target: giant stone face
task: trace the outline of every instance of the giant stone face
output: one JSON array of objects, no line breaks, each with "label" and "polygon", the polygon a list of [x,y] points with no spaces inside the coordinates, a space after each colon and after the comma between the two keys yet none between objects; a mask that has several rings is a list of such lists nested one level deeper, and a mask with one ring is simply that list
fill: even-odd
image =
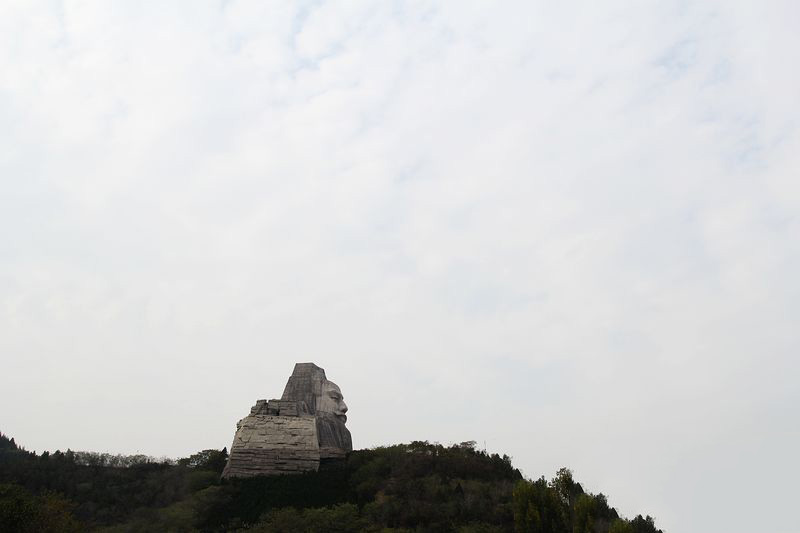
[{"label": "giant stone face", "polygon": [[289,379],[283,393],[282,400],[305,402],[310,412],[315,416],[321,454],[323,459],[327,457],[338,457],[352,450],[352,442],[350,433],[345,424],[347,420],[346,413],[348,409],[340,389],[334,382],[328,380],[323,369],[312,363],[297,363],[292,374]]},{"label": "giant stone face", "polygon": [[317,398],[316,413],[330,413],[337,417],[344,424],[347,420],[346,413],[348,409],[340,389],[336,384],[326,379],[322,384],[320,397]]}]

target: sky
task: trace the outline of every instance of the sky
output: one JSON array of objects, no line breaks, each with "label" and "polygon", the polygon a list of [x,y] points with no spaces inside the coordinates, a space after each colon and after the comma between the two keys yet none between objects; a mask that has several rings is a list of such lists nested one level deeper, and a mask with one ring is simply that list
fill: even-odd
[{"label": "sky", "polygon": [[527,478],[549,477],[567,465],[587,491],[603,492],[622,515],[651,514],[666,532],[796,532],[796,484],[800,474],[800,101],[800,4],[791,0],[514,2],[0,1],[0,429],[30,450],[71,449],[181,457],[205,448],[230,446],[237,422],[258,399],[279,397],[295,362],[315,361],[343,389],[355,448],[421,440],[455,443],[472,439],[491,453],[509,454]]}]

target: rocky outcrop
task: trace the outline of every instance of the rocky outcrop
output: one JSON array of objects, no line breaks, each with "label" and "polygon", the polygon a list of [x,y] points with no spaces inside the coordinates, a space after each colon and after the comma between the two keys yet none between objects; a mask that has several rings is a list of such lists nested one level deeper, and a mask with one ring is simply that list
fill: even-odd
[{"label": "rocky outcrop", "polygon": [[227,464],[223,472],[223,477],[246,477],[260,475],[276,475],[319,470],[320,462],[341,459],[353,448],[349,430],[345,427],[347,407],[338,386],[326,378],[324,370],[312,363],[297,363],[280,400],[258,400],[248,416],[239,421]]}]

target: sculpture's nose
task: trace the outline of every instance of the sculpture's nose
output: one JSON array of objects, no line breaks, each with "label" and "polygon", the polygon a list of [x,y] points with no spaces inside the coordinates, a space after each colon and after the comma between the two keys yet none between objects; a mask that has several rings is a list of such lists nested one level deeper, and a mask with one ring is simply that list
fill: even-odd
[{"label": "sculpture's nose", "polygon": [[348,408],[345,402],[342,400],[340,403],[340,410],[342,413],[346,413],[348,410]]}]

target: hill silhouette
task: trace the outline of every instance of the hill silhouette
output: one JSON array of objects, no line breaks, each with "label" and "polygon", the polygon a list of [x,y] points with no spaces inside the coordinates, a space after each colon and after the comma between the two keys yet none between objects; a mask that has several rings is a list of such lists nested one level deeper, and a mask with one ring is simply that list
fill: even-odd
[{"label": "hill silhouette", "polygon": [[177,461],[141,456],[128,456],[72,451],[36,454],[25,450],[0,433],[0,532],[60,532],[83,531],[126,532],[165,531],[332,532],[442,532],[641,533],[660,533],[651,517],[622,518],[608,505],[605,495],[586,492],[565,467],[551,479],[528,480],[512,465],[509,457],[477,450],[474,441],[448,446],[422,441],[351,452],[344,462],[324,464],[320,471],[298,475],[227,480],[219,479],[227,457],[227,450],[206,450]]}]

